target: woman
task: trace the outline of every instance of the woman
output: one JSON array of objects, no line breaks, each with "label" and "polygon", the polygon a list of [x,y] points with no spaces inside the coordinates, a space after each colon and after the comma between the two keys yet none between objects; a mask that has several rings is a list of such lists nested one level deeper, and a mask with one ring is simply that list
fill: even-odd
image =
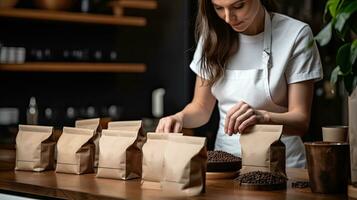
[{"label": "woman", "polygon": [[277,13],[268,12],[273,6],[270,1],[258,0],[199,0],[199,10],[196,23],[196,32],[199,39],[195,54],[190,67],[197,75],[193,100],[181,111],[173,115],[161,119],[157,127],[156,132],[180,132],[182,127],[193,128],[201,126],[208,122],[217,100],[220,116],[219,127],[215,144],[215,150],[222,150],[240,157],[239,133],[243,133],[246,128],[255,124],[283,124],[283,135],[282,140],[286,146],[287,167],[305,167],[305,155],[304,148],[301,138],[308,130],[313,93],[314,81],[322,79],[322,69],[318,51],[315,44],[311,48],[307,47],[313,36],[311,30],[307,24]]}]

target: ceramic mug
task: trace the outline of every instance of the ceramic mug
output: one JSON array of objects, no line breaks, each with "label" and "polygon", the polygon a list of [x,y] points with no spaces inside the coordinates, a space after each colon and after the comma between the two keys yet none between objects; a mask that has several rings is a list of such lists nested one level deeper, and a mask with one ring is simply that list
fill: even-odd
[{"label": "ceramic mug", "polygon": [[322,127],[322,133],[323,141],[326,142],[346,142],[347,140],[348,130],[348,126],[324,126],[326,127]]}]

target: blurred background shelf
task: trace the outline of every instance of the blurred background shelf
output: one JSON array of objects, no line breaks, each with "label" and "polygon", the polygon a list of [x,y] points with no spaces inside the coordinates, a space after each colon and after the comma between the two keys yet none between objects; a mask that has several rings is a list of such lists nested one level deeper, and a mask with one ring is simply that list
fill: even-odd
[{"label": "blurred background shelf", "polygon": [[0,71],[12,71],[23,72],[27,71],[36,72],[105,72],[126,73],[142,73],[146,71],[146,65],[137,63],[78,63],[56,62],[29,62],[24,64],[0,64]]},{"label": "blurred background shelf", "polygon": [[144,26],[148,23],[144,17],[118,16],[107,15],[101,14],[94,14],[80,13],[60,11],[52,11],[36,9],[21,9],[17,8],[15,9],[0,9],[0,17],[4,17],[26,19],[52,21],[73,22],[95,24],[116,25],[139,26]]},{"label": "blurred background shelf", "polygon": [[114,2],[112,2],[118,6],[119,6],[127,8],[131,8],[146,9],[157,9],[158,5],[157,1],[153,0],[119,0],[121,1]]}]

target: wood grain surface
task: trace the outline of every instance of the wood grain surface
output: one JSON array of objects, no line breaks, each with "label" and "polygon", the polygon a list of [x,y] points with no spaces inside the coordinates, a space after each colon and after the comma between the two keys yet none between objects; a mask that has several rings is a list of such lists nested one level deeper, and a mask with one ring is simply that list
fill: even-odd
[{"label": "wood grain surface", "polygon": [[[169,199],[181,199],[183,198],[171,193],[167,194],[159,190],[141,189],[139,179],[127,181],[114,180],[110,179],[96,178],[94,174],[77,175],[57,173],[53,171],[48,171],[39,173],[35,172],[18,171],[14,171],[12,162],[14,154],[11,150],[0,151],[0,193],[14,193],[38,195],[46,197],[51,197],[63,199]],[[303,169],[298,169],[288,168],[287,173],[289,179],[286,190],[266,191],[259,191],[241,190],[238,185],[234,180],[230,179],[206,180],[206,193],[200,195],[195,197],[190,197],[185,199],[214,200],[222,199],[227,200],[235,199],[252,200],[266,199],[267,200],[295,200],[312,199],[333,200],[348,199],[347,194],[338,194],[332,195],[312,193],[309,187],[301,189],[291,187],[291,183],[295,181],[304,181],[308,180],[307,170]]]}]

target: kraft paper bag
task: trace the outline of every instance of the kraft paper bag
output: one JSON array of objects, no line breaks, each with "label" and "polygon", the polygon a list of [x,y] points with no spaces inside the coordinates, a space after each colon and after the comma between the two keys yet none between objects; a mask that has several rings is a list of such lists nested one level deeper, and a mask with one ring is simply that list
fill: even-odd
[{"label": "kraft paper bag", "polygon": [[56,172],[69,173],[75,174],[92,173],[94,172],[94,159],[95,147],[93,143],[92,139],[94,135],[94,130],[77,128],[64,127],[63,132],[57,143],[57,150],[58,154],[57,157],[57,161]]},{"label": "kraft paper bag", "polygon": [[245,133],[240,136],[241,149],[242,161],[242,165],[241,174],[253,171],[260,171],[269,172],[280,175],[286,176],[285,169],[286,165],[285,164],[286,155],[285,157],[285,147],[284,143],[280,140],[282,133],[283,125],[255,125],[247,130]]},{"label": "kraft paper bag", "polygon": [[205,191],[205,180],[207,160],[206,139],[202,137],[182,136],[173,136],[169,135],[168,142],[164,156],[164,169],[163,171],[164,175],[163,180],[161,183],[163,191],[168,194],[172,194],[176,196],[194,196],[199,194]]},{"label": "kraft paper bag", "polygon": [[164,153],[165,153],[169,135],[173,135],[182,136],[182,133],[147,133],[147,141],[143,147],[143,156],[142,177],[141,188],[146,189],[161,189],[160,183],[163,179],[164,159]]},{"label": "kraft paper bag", "polygon": [[140,140],[140,136],[137,131],[119,130],[111,130],[103,130],[101,138],[99,142],[100,147],[99,162],[98,171],[96,176],[104,178],[120,179],[125,180],[141,177],[141,173],[142,171],[141,167],[142,157],[142,146],[137,142]]},{"label": "kraft paper bag", "polygon": [[[146,133],[143,128],[143,125],[141,120],[135,120],[131,121],[119,121],[109,122],[108,125],[108,129],[111,130],[121,130],[134,131],[138,133],[138,137],[136,141],[136,144],[139,149],[140,147],[140,149],[142,153],[142,148],[147,138]],[[138,164],[142,165],[142,158]],[[141,176],[141,171],[140,174]]]},{"label": "kraft paper bag", "polygon": [[140,131],[138,130],[142,129],[142,121],[140,120],[136,120],[132,121],[117,121],[109,122],[108,125],[108,129],[114,129],[127,130]]},{"label": "kraft paper bag", "polygon": [[101,133],[102,129],[100,123],[100,118],[96,118],[94,119],[88,119],[80,120],[76,120],[75,125],[75,127],[80,128],[90,129],[95,131],[95,134],[93,138],[93,142],[95,146],[95,156],[94,167],[98,167],[99,151],[99,140],[101,136]]},{"label": "kraft paper bag", "polygon": [[138,133],[139,136],[137,141],[138,145],[142,147],[144,143],[145,143],[147,138],[142,125],[143,125],[141,120],[135,120],[131,121],[119,121],[109,122],[108,125],[108,129],[113,130],[123,130],[139,132]]},{"label": "kraft paper bag", "polygon": [[354,187],[357,187],[357,122],[356,124],[357,117],[357,88],[355,88],[351,95],[350,95],[348,99],[349,107],[349,134],[350,152],[351,172],[351,180]]},{"label": "kraft paper bag", "polygon": [[19,170],[36,171],[38,172],[46,170],[54,169],[54,155],[55,143],[53,139],[53,127],[44,126],[19,125],[19,130],[16,139],[16,163],[15,170]]}]

